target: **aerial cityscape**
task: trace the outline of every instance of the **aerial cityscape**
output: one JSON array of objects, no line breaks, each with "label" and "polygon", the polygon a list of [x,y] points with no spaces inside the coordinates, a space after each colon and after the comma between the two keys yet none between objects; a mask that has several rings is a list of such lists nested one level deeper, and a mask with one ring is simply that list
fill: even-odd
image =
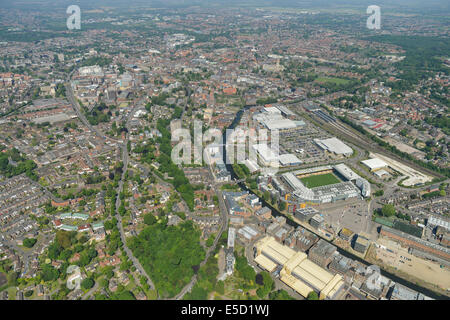
[{"label": "aerial cityscape", "polygon": [[[449,1],[263,0],[128,0],[14,0],[0,3],[0,300],[450,300],[450,91],[450,5]],[[181,313],[201,314],[191,306]],[[252,312],[269,313],[269,309],[255,308]]]}]

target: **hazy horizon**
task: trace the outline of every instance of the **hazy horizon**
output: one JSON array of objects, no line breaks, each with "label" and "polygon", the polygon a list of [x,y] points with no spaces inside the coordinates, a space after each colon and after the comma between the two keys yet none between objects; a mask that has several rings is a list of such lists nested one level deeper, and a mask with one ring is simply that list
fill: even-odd
[{"label": "hazy horizon", "polygon": [[53,7],[64,6],[75,4],[88,8],[96,8],[106,6],[112,6],[119,7],[125,4],[127,7],[136,6],[145,6],[163,8],[202,6],[207,7],[215,7],[219,6],[256,8],[261,7],[309,8],[341,8],[350,6],[353,7],[366,7],[369,5],[377,5],[381,7],[392,7],[399,8],[403,7],[407,10],[418,8],[429,8],[450,9],[450,2],[446,0],[430,0],[426,1],[416,0],[380,0],[376,1],[372,0],[126,0],[97,0],[95,1],[87,0],[0,0],[0,7],[8,8],[15,8],[26,7],[30,8],[47,4]]}]

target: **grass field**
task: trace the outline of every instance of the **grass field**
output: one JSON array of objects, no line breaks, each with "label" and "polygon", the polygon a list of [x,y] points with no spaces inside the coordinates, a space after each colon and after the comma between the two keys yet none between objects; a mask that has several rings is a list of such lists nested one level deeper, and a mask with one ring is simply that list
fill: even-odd
[{"label": "grass field", "polygon": [[326,185],[335,184],[341,182],[336,176],[331,173],[327,173],[327,174],[320,175],[316,175],[300,178],[300,179],[305,186],[309,188],[313,188]]}]

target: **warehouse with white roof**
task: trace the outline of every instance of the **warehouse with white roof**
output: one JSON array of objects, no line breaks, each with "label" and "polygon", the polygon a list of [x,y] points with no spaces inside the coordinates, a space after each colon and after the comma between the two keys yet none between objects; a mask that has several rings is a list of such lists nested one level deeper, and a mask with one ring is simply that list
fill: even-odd
[{"label": "warehouse with white roof", "polygon": [[370,159],[361,161],[361,163],[368,167],[370,171],[374,172],[375,171],[385,168],[388,166],[387,163],[382,160],[378,158],[374,158]]},{"label": "warehouse with white roof", "polygon": [[295,128],[298,126],[302,125],[302,122],[293,121],[284,117],[279,109],[275,107],[266,107],[263,112],[258,113],[253,116],[253,119],[257,121],[266,128],[270,130],[285,130]]},{"label": "warehouse with white roof", "polygon": [[283,154],[279,156],[279,161],[281,166],[296,166],[302,164],[302,161],[292,154]]},{"label": "warehouse with white roof", "polygon": [[353,149],[348,146],[340,140],[335,137],[331,138],[325,139],[314,139],[314,141],[318,146],[324,150],[337,155],[340,155],[348,157],[352,155],[353,153]]},{"label": "warehouse with white roof", "polygon": [[267,144],[256,144],[252,146],[253,148],[257,153],[259,157],[260,161],[263,166],[270,167],[278,167],[279,161],[278,159],[279,157],[278,153],[274,150],[270,148]]}]

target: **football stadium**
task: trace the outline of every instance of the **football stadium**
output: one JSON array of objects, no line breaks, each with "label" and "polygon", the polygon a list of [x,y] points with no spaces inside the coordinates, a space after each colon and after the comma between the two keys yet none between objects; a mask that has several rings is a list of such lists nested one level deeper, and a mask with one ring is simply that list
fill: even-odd
[{"label": "football stadium", "polygon": [[338,164],[332,166],[330,165],[298,170],[281,174],[281,179],[286,186],[285,190],[289,190],[286,195],[286,199],[290,199],[291,202],[306,203],[316,203],[316,204],[333,202],[350,198],[359,197],[370,197],[370,186],[369,182],[358,175],[344,164]]},{"label": "football stadium", "polygon": [[307,176],[307,177],[300,178],[300,180],[305,186],[309,188],[313,188],[332,184],[340,183],[341,181],[332,173],[326,173],[324,174]]}]

